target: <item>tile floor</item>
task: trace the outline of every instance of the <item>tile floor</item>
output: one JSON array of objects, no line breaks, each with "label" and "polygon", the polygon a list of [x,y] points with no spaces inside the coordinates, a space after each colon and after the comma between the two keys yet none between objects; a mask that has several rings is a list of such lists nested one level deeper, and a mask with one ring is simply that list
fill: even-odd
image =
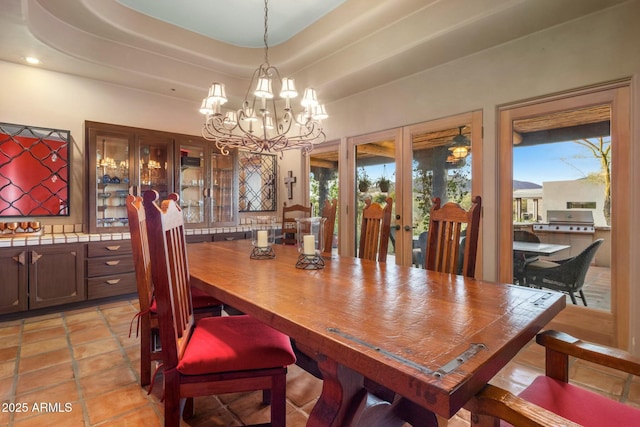
[{"label": "tile floor", "polygon": [[[129,336],[130,320],[137,310],[137,300],[125,300],[104,305],[0,323],[0,426],[114,426],[145,426],[162,425],[161,379],[149,394],[139,387],[139,340]],[[182,426],[235,426],[269,421],[269,409],[261,405],[259,392],[253,392],[196,399],[196,416]],[[635,378],[577,361],[572,367],[572,379],[595,391],[635,406],[640,406],[640,382]],[[287,389],[288,406],[287,421],[289,427],[304,426],[309,413],[321,391],[321,382],[295,366],[289,369]],[[518,392],[542,372],[543,351],[535,344],[530,344],[492,380],[493,384]],[[469,414],[463,410],[448,422],[448,426],[469,426]]]}]

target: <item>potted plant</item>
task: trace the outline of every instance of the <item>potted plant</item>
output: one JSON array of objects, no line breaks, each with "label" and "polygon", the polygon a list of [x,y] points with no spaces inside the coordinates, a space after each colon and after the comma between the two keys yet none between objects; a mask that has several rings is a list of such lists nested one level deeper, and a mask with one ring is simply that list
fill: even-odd
[{"label": "potted plant", "polygon": [[389,192],[390,184],[390,180],[384,176],[383,176],[378,179],[377,184],[380,190],[380,191],[385,193]]},{"label": "potted plant", "polygon": [[358,188],[360,192],[367,192],[369,188],[372,184],[372,182],[368,175],[363,167],[361,167],[360,170],[357,175],[358,175]]},{"label": "potted plant", "polygon": [[383,165],[383,171],[381,176],[376,182],[381,192],[388,193],[389,191],[390,185],[390,181],[386,176],[386,165]]}]

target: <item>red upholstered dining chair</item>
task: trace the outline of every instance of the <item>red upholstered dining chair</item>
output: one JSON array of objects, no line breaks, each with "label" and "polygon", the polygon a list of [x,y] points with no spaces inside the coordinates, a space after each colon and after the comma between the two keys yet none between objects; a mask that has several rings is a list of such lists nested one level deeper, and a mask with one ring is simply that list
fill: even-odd
[{"label": "red upholstered dining chair", "polygon": [[481,199],[479,195],[472,199],[472,205],[468,211],[464,210],[459,204],[451,202],[446,203],[442,206],[439,198],[434,198],[430,214],[425,264],[425,269],[453,274],[459,274],[469,277],[474,277],[476,260],[481,208]]},{"label": "red upholstered dining chair", "polygon": [[327,254],[331,254],[332,252],[334,236],[334,230],[336,217],[337,205],[337,199],[334,198],[330,201],[326,199],[321,212],[321,217],[326,219],[324,226],[324,252]]},{"label": "red upholstered dining chair", "polygon": [[312,207],[295,204],[288,207],[285,202],[283,207],[282,230],[282,243],[286,245],[297,245],[297,227],[296,218],[310,217],[312,212]]},{"label": "red upholstered dining chair", "polygon": [[[269,390],[271,398],[271,426],[284,426],[286,407],[286,380],[287,366],[295,362],[295,357],[288,337],[247,315],[214,317],[204,318],[195,323],[192,301],[183,215],[174,200],[159,201],[157,192],[152,190],[144,193],[143,203],[147,221],[153,282],[155,286],[161,342],[163,347],[165,426],[179,427],[181,411],[184,419],[193,415],[193,397],[254,390]],[[210,267],[215,269],[215,260]]]},{"label": "red upholstered dining chair", "polygon": [[[139,321],[140,345],[140,376],[141,386],[149,385],[151,381],[152,362],[162,360],[158,327],[157,310],[151,274],[151,263],[149,253],[149,245],[146,226],[146,218],[142,203],[142,198],[128,195],[126,201],[129,225],[140,309],[135,318]],[[217,316],[221,314],[222,306],[221,302],[198,289],[192,288],[194,308],[197,318],[209,316]]]},{"label": "red upholstered dining chair", "polygon": [[363,259],[367,259],[380,262],[386,262],[391,226],[391,217],[393,202],[393,198],[387,198],[384,208],[381,204],[373,202],[369,199],[365,199],[365,206],[362,212],[362,218],[358,257]]},{"label": "red upholstered dining chair", "polygon": [[547,330],[537,335],[536,342],[545,347],[545,375],[538,377],[517,396],[492,385],[488,385],[464,407],[471,411],[472,426],[497,426],[496,418],[505,420],[501,425],[530,426],[561,426],[578,425],[598,427],[607,426],[640,426],[640,409],[616,401],[597,393],[582,388],[569,382],[569,367],[575,358],[637,376],[640,375],[640,359],[625,351],[580,340],[564,333],[552,330]]}]

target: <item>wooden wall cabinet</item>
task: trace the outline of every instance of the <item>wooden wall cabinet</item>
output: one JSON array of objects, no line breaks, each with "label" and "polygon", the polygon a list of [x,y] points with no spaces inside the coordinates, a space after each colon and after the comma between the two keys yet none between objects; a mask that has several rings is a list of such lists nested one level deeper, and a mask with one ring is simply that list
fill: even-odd
[{"label": "wooden wall cabinet", "polygon": [[3,279],[3,291],[0,295],[0,314],[16,312],[47,307],[69,303],[83,301],[86,297],[83,270],[83,244],[64,244],[62,245],[48,245],[32,247],[20,247],[0,249],[0,273]]}]

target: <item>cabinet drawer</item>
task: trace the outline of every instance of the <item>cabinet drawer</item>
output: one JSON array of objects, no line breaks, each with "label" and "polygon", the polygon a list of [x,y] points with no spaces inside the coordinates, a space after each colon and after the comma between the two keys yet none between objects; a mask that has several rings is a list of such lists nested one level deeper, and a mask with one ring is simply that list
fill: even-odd
[{"label": "cabinet drawer", "polygon": [[131,240],[117,240],[115,241],[105,241],[88,243],[87,248],[87,254],[88,258],[110,256],[114,256],[132,253]]},{"label": "cabinet drawer", "polygon": [[100,258],[95,258],[87,259],[87,277],[89,278],[108,275],[133,272],[134,270],[134,263],[132,255],[125,255],[121,256],[116,256]]},{"label": "cabinet drawer", "polygon": [[135,273],[124,273],[124,274],[105,276],[97,278],[91,278],[87,279],[87,285],[88,299],[93,299],[119,295],[137,292]]},{"label": "cabinet drawer", "polygon": [[213,234],[213,241],[222,241],[241,240],[246,238],[246,233],[244,232],[232,232],[230,233],[223,233]]}]

